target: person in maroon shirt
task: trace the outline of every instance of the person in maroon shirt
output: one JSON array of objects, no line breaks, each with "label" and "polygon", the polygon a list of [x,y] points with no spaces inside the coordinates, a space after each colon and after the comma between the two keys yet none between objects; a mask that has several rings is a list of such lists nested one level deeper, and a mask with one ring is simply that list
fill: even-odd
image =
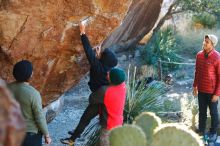
[{"label": "person in maroon shirt", "polygon": [[211,127],[209,133],[209,140],[210,142],[215,141],[217,137],[218,117],[218,109],[217,111],[218,100],[220,93],[220,53],[213,48],[217,45],[218,39],[215,35],[205,35],[203,43],[203,50],[197,53],[196,59],[195,76],[193,86],[193,93],[196,97],[198,94],[199,112],[199,127],[197,132],[202,135],[205,133],[206,126],[207,112],[207,107],[209,107],[211,118]]}]

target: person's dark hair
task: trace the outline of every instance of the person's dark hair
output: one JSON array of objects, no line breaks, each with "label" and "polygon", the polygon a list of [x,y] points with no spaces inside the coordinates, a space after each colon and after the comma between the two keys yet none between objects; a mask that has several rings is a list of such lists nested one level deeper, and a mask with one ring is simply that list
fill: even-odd
[{"label": "person's dark hair", "polygon": [[110,70],[109,79],[110,77],[110,83],[114,85],[118,85],[125,81],[126,77],[125,73],[122,69],[118,68],[114,68]]},{"label": "person's dark hair", "polygon": [[23,60],[18,62],[14,65],[13,71],[13,75],[17,82],[25,82],[29,80],[31,76],[33,71],[33,67],[31,62],[27,60]]},{"label": "person's dark hair", "polygon": [[100,60],[101,63],[111,68],[116,66],[118,63],[117,57],[116,56],[110,49],[106,48],[102,53]]}]

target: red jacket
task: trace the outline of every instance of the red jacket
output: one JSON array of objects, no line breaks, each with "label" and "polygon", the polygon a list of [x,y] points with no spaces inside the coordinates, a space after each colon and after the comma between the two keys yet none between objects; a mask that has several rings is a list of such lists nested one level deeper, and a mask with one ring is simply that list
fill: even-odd
[{"label": "red jacket", "polygon": [[108,130],[110,130],[115,127],[120,126],[123,124],[123,112],[125,103],[126,95],[126,86],[125,82],[124,82],[119,85],[113,86],[103,86],[95,92],[93,92],[90,96],[89,100],[90,104],[99,104],[101,108],[100,119],[100,123],[102,127]]},{"label": "red jacket", "polygon": [[196,60],[195,75],[193,87],[197,87],[199,92],[208,93],[213,94],[219,96],[220,94],[220,53],[213,49],[208,55],[208,57],[205,57],[205,52],[203,51],[198,52],[197,57],[196,55]]}]

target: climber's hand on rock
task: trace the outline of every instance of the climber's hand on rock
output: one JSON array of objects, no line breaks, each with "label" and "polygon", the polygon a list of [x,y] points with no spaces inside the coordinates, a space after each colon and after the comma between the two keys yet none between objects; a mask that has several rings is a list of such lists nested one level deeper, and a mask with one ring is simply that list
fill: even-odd
[{"label": "climber's hand on rock", "polygon": [[80,35],[85,34],[85,24],[82,22],[79,23]]}]

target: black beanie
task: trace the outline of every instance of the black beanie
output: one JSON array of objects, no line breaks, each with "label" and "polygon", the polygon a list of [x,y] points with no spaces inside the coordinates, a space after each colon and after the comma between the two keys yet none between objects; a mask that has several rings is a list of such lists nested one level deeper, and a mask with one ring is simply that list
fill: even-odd
[{"label": "black beanie", "polygon": [[13,75],[16,80],[16,81],[21,82],[29,81],[27,80],[31,77],[33,69],[31,62],[30,62],[27,60],[23,60],[19,62],[17,62],[14,66],[13,71]]},{"label": "black beanie", "polygon": [[101,59],[100,57],[100,62],[107,66],[111,68],[116,66],[118,63],[118,61],[115,54],[110,50],[107,48],[106,48],[102,54]]},{"label": "black beanie", "polygon": [[125,81],[126,76],[124,71],[122,69],[116,68],[114,68],[110,70],[110,76],[109,74],[111,84],[116,85],[118,85]]}]

